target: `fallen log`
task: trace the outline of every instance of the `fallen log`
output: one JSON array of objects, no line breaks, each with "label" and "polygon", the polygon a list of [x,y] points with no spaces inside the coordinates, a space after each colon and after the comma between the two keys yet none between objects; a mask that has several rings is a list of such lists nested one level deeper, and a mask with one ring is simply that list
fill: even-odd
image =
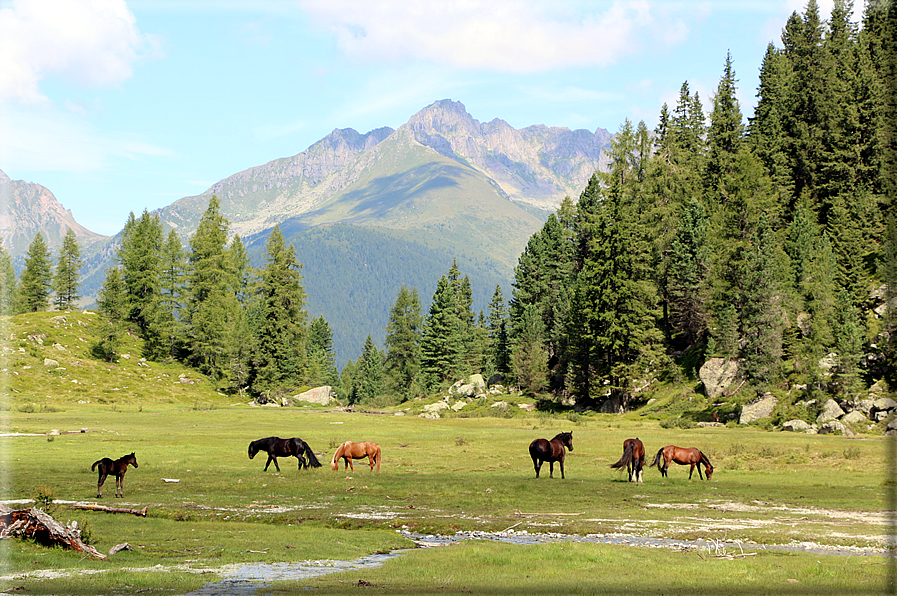
[{"label": "fallen log", "polygon": [[137,509],[118,507],[112,507],[94,504],[70,504],[69,507],[76,509],[98,511],[113,513],[126,513],[146,517],[148,508],[147,506],[142,509]]},{"label": "fallen log", "polygon": [[0,506],[0,538],[19,537],[31,538],[43,544],[52,545],[61,545],[76,551],[85,553],[95,558],[106,560],[107,556],[99,552],[93,547],[82,542],[80,536],[80,532],[74,524],[70,527],[65,526],[43,511],[38,508],[15,510]]}]

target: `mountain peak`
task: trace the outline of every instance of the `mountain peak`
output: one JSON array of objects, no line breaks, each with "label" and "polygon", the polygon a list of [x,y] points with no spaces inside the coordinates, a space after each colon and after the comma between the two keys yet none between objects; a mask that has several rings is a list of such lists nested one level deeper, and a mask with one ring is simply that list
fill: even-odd
[{"label": "mountain peak", "polygon": [[0,172],[0,182],[10,182],[11,180],[1,169]]},{"label": "mountain peak", "polygon": [[449,99],[444,99],[435,102],[424,108],[413,116],[409,120],[403,127],[415,132],[429,133],[433,131],[462,131],[468,134],[480,134],[480,123],[468,113],[463,103]]}]

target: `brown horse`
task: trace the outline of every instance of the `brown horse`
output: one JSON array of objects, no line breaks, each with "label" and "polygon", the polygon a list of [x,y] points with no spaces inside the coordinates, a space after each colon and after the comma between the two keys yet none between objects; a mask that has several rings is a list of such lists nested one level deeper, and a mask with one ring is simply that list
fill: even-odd
[{"label": "brown horse", "polygon": [[357,442],[347,441],[340,445],[334,455],[330,464],[333,471],[338,470],[339,459],[343,459],[345,463],[345,470],[351,469],[354,473],[354,465],[352,460],[368,458],[371,471],[373,471],[375,466],[378,472],[380,471],[381,455],[381,449],[379,445],[371,441]]},{"label": "brown horse", "polygon": [[564,472],[565,448],[573,451],[572,432],[562,432],[549,441],[545,439],[537,439],[532,442],[529,447],[529,452],[533,461],[536,477],[539,478],[540,468],[545,461],[549,462],[550,468],[550,478],[553,478],[553,467],[555,460],[559,463],[562,479],[565,478]]},{"label": "brown horse", "polygon": [[[706,479],[709,481],[713,473],[713,467],[708,459],[701,451],[696,448],[683,448],[671,445],[663,448],[658,451],[651,466],[656,465],[661,472],[663,477],[666,477],[668,468],[671,461],[681,465],[691,465],[689,479],[691,479],[694,470],[697,465],[699,473],[699,477],[703,478],[701,471],[701,464],[705,466]],[[663,465],[661,465],[661,459],[663,459]]]},{"label": "brown horse", "polygon": [[138,465],[134,452],[113,461],[111,458],[103,458],[93,463],[91,470],[93,471],[99,469],[98,475],[97,494],[97,498],[102,498],[102,487],[108,475],[113,474],[116,479],[116,486],[115,497],[123,497],[123,478],[130,464],[137,469]]},{"label": "brown horse", "polygon": [[621,468],[626,466],[630,482],[642,482],[642,473],[645,457],[645,448],[642,442],[637,438],[633,439],[626,439],[623,443],[623,454],[618,462],[611,464],[610,468]]}]

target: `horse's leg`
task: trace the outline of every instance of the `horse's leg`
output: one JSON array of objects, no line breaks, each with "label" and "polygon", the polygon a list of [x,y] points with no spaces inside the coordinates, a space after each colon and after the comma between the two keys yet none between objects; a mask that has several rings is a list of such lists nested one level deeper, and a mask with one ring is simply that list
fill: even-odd
[{"label": "horse's leg", "polygon": [[564,460],[562,459],[557,463],[559,463],[562,479],[565,479],[564,470]]},{"label": "horse's leg", "polygon": [[[691,463],[689,478],[690,481],[692,479],[692,475],[695,467],[695,463]],[[699,470],[699,475],[700,473],[700,468]]]},{"label": "horse's leg", "polygon": [[277,460],[276,456],[271,456],[275,465],[276,469],[279,474],[280,470]]},{"label": "horse's leg", "polygon": [[123,498],[123,480],[124,474],[116,475],[116,496],[122,498]]},{"label": "horse's leg", "polygon": [[550,460],[549,459],[550,471],[550,478],[553,478],[553,469],[554,461]]},{"label": "horse's leg", "polygon": [[699,474],[700,479],[704,480],[704,478],[701,469],[701,462],[697,463],[697,467]]},{"label": "horse's leg", "polygon": [[533,456],[532,457],[533,463],[536,476],[536,478],[539,478],[540,468],[541,466],[539,461],[537,457]]},{"label": "horse's leg", "polygon": [[269,467],[271,462],[275,459],[273,457],[269,452],[268,457],[264,470],[265,471],[267,471],[268,467]]},{"label": "horse's leg", "polygon": [[97,493],[97,498],[102,498],[102,487],[104,483],[107,476],[101,468],[98,476]]}]

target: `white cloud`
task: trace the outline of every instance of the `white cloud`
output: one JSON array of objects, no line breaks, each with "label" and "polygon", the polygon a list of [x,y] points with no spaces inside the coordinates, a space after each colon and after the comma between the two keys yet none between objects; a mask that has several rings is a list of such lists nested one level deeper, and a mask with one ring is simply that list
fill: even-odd
[{"label": "white cloud", "polygon": [[[302,0],[301,4],[319,26],[330,29],[342,50],[349,55],[366,60],[423,60],[458,68],[470,68],[522,73],[544,71],[548,69],[612,64],[623,56],[658,44],[681,43],[689,31],[684,20],[675,16],[668,6],[657,15],[647,0],[603,2],[602,10],[594,8],[595,2],[523,0],[453,0],[409,3],[405,0],[379,0],[375,2],[359,2],[355,0]],[[688,14],[688,5],[680,5],[683,14]]]},{"label": "white cloud", "polygon": [[0,5],[0,98],[32,103],[47,100],[40,88],[41,80],[51,76],[59,76],[69,82],[91,86],[114,85],[130,77],[132,73],[132,63],[140,56],[142,49],[153,46],[153,40],[139,32],[135,19],[124,0],[13,0]]},{"label": "white cloud", "polygon": [[131,136],[113,135],[98,132],[84,121],[76,112],[59,110],[46,103],[35,106],[8,107],[0,120],[0,165],[11,170],[84,172],[106,169],[116,157],[135,160],[156,156],[170,156],[174,153],[168,149],[150,144]]}]

